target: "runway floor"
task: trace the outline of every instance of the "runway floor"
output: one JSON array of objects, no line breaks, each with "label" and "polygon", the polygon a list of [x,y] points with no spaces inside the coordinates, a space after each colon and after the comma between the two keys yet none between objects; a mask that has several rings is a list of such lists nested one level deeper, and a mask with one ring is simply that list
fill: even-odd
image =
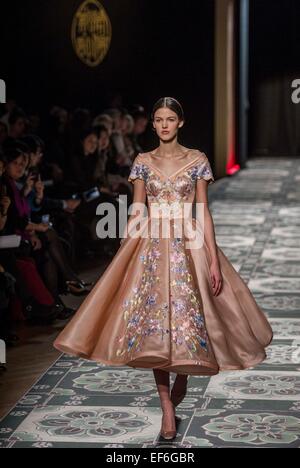
[{"label": "runway floor", "polygon": [[[0,447],[14,448],[25,447],[140,447],[149,448],[167,446],[182,448],[196,447],[219,448],[300,448],[300,182],[300,159],[266,158],[253,158],[248,163],[248,167],[231,177],[224,178],[209,186],[210,206],[215,225],[217,242],[247,283],[255,298],[269,319],[274,331],[274,340],[268,350],[268,359],[256,367],[245,371],[223,372],[213,377],[190,376],[188,394],[177,410],[181,419],[176,440],[168,443],[159,439],[161,412],[152,370],[109,367],[59,354],[52,347],[52,343],[62,324],[50,328],[27,331],[27,338],[20,346],[8,352],[8,370],[0,375],[1,413],[8,412],[0,424]],[[88,274],[95,277],[99,274],[98,270]]]}]

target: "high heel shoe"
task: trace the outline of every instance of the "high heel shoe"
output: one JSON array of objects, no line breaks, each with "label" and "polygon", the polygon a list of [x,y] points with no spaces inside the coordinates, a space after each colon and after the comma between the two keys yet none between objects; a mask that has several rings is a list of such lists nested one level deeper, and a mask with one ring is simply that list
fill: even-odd
[{"label": "high heel shoe", "polygon": [[176,434],[177,434],[176,430],[172,431],[165,431],[161,430],[160,435],[160,437],[166,440],[174,440],[175,437],[176,439]]},{"label": "high heel shoe", "polygon": [[[173,430],[164,430],[162,426],[161,428],[160,435],[161,439],[162,438],[165,440],[172,440],[176,437],[177,433],[177,429]],[[174,414],[175,425],[176,427],[176,417]],[[174,404],[173,406],[173,413],[174,411]],[[162,422],[163,420],[164,415],[163,413]],[[163,422],[162,425],[163,426]]]}]

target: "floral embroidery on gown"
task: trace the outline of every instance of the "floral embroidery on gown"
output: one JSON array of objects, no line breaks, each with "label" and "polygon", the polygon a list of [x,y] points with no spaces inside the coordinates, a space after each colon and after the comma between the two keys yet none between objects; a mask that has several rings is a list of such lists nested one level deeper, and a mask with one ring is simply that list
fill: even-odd
[{"label": "floral embroidery on gown", "polygon": [[[215,180],[206,154],[196,150],[188,150],[183,159],[173,160],[173,170],[170,174],[156,162],[154,153],[141,153],[135,158],[128,180],[133,183],[137,179],[144,181],[149,215],[142,219],[139,236],[125,238],[115,256],[93,289],[86,298],[75,315],[54,342],[54,346],[61,351],[114,366],[127,365],[136,368],[159,368],[180,374],[201,375],[212,375],[224,370],[249,368],[264,360],[266,356],[265,347],[272,341],[272,330],[264,314],[258,306],[248,287],[218,245],[217,249],[223,280],[222,289],[218,296],[213,296],[209,271],[210,253],[204,238],[200,248],[189,248],[184,234],[178,238],[174,233],[169,237],[143,235],[157,217],[157,213],[153,208],[157,205],[193,203],[197,180],[203,178],[210,184]],[[197,229],[194,218],[193,226]]]}]

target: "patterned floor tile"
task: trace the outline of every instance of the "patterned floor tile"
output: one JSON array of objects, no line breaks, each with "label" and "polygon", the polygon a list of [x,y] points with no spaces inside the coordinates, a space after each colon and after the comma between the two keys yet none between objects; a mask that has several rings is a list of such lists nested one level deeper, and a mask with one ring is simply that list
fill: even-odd
[{"label": "patterned floor tile", "polygon": [[245,371],[224,372],[212,377],[205,393],[205,397],[228,399],[252,399],[255,397],[256,400],[283,400],[300,401],[300,372],[263,371],[247,370]]},{"label": "patterned floor tile", "polygon": [[90,447],[122,448],[131,447],[180,449],[178,448],[300,448],[300,215],[299,196],[300,164],[298,159],[274,158],[250,158],[246,169],[214,183],[209,193],[210,205],[216,229],[217,242],[251,290],[257,302],[270,321],[274,332],[274,340],[267,350],[267,359],[256,367],[245,371],[223,372],[214,377],[190,376],[187,396],[177,409],[177,413],[181,418],[176,439],[170,443],[159,438],[161,411],[152,370],[111,367],[64,355],[51,367],[0,423],[0,448],[55,448]]},{"label": "patterned floor tile", "polygon": [[192,433],[196,433],[198,438],[205,439],[217,447],[229,446],[236,447],[279,447],[299,448],[300,442],[300,418],[295,415],[274,410],[269,412],[251,411],[206,410],[196,412],[186,437],[188,438]]},{"label": "patterned floor tile", "polygon": [[10,439],[19,441],[58,442],[86,442],[103,443],[109,440],[113,443],[135,443],[136,438],[141,440],[155,439],[161,418],[161,410],[158,408],[135,408],[107,406],[86,407],[76,406],[72,407],[46,406],[48,407],[35,408],[24,420],[15,432],[11,435]]}]

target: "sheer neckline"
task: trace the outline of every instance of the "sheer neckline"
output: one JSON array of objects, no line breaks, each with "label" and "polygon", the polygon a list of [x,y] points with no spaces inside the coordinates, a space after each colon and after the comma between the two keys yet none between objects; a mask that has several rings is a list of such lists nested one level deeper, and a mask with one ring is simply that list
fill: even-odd
[{"label": "sheer neckline", "polygon": [[[175,157],[178,155],[184,156],[189,153],[193,149],[187,148],[186,149],[180,152],[177,152],[172,156]],[[165,157],[161,156],[158,150],[155,151],[157,152],[152,151],[148,152],[153,156],[157,156],[161,158],[162,159]],[[164,158],[167,159],[173,159],[171,158]]]},{"label": "sheer neckline", "polygon": [[[189,161],[184,164],[179,168],[171,173],[172,174],[167,174],[166,172],[155,165],[155,161],[154,159],[150,160],[149,165],[153,170],[158,172],[164,177],[168,180],[172,179],[174,177],[178,174],[183,170],[198,161],[199,161],[199,155],[192,160]],[[194,150],[190,149],[189,149],[185,151],[183,155],[182,153],[183,159],[187,157],[187,154]],[[150,151],[149,153],[151,157],[147,159],[153,158],[152,157],[152,155],[156,155],[155,153]]]}]

